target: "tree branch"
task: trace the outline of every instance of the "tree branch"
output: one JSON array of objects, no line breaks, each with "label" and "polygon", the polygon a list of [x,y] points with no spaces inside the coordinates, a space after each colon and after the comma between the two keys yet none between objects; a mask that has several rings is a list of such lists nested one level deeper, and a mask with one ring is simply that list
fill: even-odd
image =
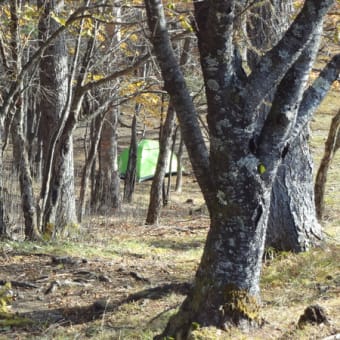
[{"label": "tree branch", "polygon": [[291,130],[292,125],[295,123],[299,106],[301,102],[304,90],[306,86],[309,76],[311,70],[317,54],[322,32],[322,21],[318,26],[316,31],[311,40],[303,51],[301,55],[285,75],[278,87],[273,100],[271,108],[261,131],[258,143],[257,155],[264,164],[269,172],[276,161],[280,159],[288,135]]},{"label": "tree branch", "polygon": [[170,96],[180,122],[181,130],[195,174],[204,196],[207,203],[212,202],[211,194],[211,189],[213,186],[209,170],[209,157],[197,117],[197,113],[194,106],[183,75],[173,50],[167,29],[162,2],[159,0],[144,0],[148,18],[148,22],[155,53],[164,79],[164,87]]},{"label": "tree branch", "polygon": [[80,8],[72,14],[66,22],[64,26],[61,26],[49,37],[23,66],[20,73],[17,75],[16,79],[12,84],[10,88],[4,97],[4,102],[0,109],[0,115],[6,116],[11,106],[11,104],[15,96],[20,89],[20,87],[25,77],[30,69],[34,65],[38,62],[49,45],[65,30],[74,22],[82,19],[89,16],[79,15],[85,8]]},{"label": "tree branch", "polygon": [[316,28],[322,21],[324,16],[334,3],[334,0],[306,0],[302,9],[299,14],[278,44],[261,58],[255,70],[250,75],[246,86],[241,92],[242,97],[247,99],[248,106],[245,111],[248,117],[248,124],[253,123],[253,116],[250,114],[259,107],[265,97],[276,87],[295,61],[300,56],[306,45],[310,40]]},{"label": "tree branch", "polygon": [[98,80],[90,82],[85,85],[82,86],[80,91],[84,94],[85,93],[101,85],[103,85],[122,76],[126,75],[133,71],[139,67],[150,58],[149,52],[134,62],[132,65],[123,69],[112,73],[108,76]]},{"label": "tree branch", "polygon": [[207,84],[206,91],[213,90],[209,85],[209,80],[213,80],[219,84],[219,92],[226,88],[230,83],[233,74],[232,69],[234,49],[233,40],[233,36],[235,9],[235,1],[227,0],[222,0],[208,1],[206,0],[202,2],[194,2],[196,26],[196,30],[200,52],[201,62],[205,80]]},{"label": "tree branch", "polygon": [[309,88],[305,92],[301,104],[299,108],[296,122],[293,130],[288,141],[290,145],[295,139],[301,132],[305,125],[309,122],[313,115],[315,111],[328,92],[333,82],[340,79],[340,54],[337,54],[332,58],[321,72],[318,77]]}]

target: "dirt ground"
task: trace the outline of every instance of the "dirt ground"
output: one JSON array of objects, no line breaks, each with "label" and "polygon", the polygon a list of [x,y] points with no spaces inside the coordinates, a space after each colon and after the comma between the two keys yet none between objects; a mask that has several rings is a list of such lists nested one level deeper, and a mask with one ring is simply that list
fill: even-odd
[{"label": "dirt ground", "polygon": [[[172,203],[163,211],[162,224],[158,226],[145,226],[142,222],[147,202],[132,207],[124,207],[120,217],[107,215],[89,217],[80,230],[69,241],[41,244],[16,242],[12,241],[1,242],[0,270],[2,283],[11,281],[13,300],[9,309],[19,322],[14,326],[0,319],[0,339],[150,339],[161,331],[170,315],[174,312],[190,289],[201,254],[209,224],[209,220],[198,195],[195,199],[195,191],[183,194],[173,194]],[[333,238],[322,249],[317,249],[305,255],[283,254],[265,263],[262,287],[264,325],[261,329],[245,334],[235,330],[223,332],[203,328],[195,339],[322,339],[340,332],[340,267],[340,248]],[[301,329],[297,326],[299,317],[307,306],[313,304],[321,305],[326,310],[329,323],[314,325]],[[136,198],[136,202],[142,202],[147,184],[141,184]]]},{"label": "dirt ground", "polygon": [[[185,176],[182,193],[172,193],[169,205],[162,212],[161,224],[157,226],[144,226],[150,182],[138,184],[133,205],[124,205],[120,214],[114,214],[109,209],[101,214],[87,216],[83,224],[65,241],[45,243],[35,243],[16,241],[0,241],[0,248],[0,339],[110,339],[145,340],[150,339],[164,328],[169,316],[175,312],[192,285],[194,274],[199,262],[209,224],[209,220],[197,184],[191,176]],[[340,241],[339,237],[340,215],[340,155],[336,156],[330,170],[327,187],[326,204],[326,217],[323,223],[326,239],[322,247],[303,254],[284,253],[275,255],[265,262],[261,282],[264,322],[263,327],[250,333],[243,333],[236,329],[224,332],[214,329],[198,329],[192,339],[283,339],[340,339]],[[313,121],[311,146],[317,166],[322,154],[330,120],[339,107],[338,92],[334,92]],[[328,316],[326,322],[298,327],[298,321],[306,307],[312,305],[320,305]],[[12,318],[3,318],[1,312],[8,307]],[[5,292],[1,288],[7,282],[11,282],[11,287]],[[4,300],[4,293],[11,297]]]},{"label": "dirt ground", "polygon": [[[118,226],[107,217],[97,217],[81,233],[88,235],[66,243],[43,245],[27,244],[20,250],[20,244],[11,242],[2,243],[2,251],[3,255],[0,259],[1,277],[2,282],[11,282],[13,299],[10,310],[18,316],[28,318],[15,327],[0,321],[0,339],[55,338],[54,329],[64,334],[60,338],[68,338],[67,329],[78,329],[82,336],[90,336],[86,329],[97,320],[103,322],[106,315],[108,320],[124,306],[151,304],[159,305],[156,309],[176,308],[183,295],[190,289],[192,278],[198,258],[194,258],[201,250],[208,225],[208,218],[200,216],[190,221],[179,222],[174,225],[151,227],[123,224]],[[170,294],[176,294],[175,302],[158,302]],[[177,249],[185,265],[172,261]],[[112,319],[109,323],[114,330],[118,327]],[[117,338],[116,330],[108,338]],[[193,255],[188,257],[185,252],[191,252],[194,248]],[[141,244],[147,245],[148,249],[142,249]],[[144,321],[149,316],[143,315]],[[70,338],[77,338],[74,333]],[[147,308],[147,314],[152,312]],[[135,335],[131,335],[133,340]]]}]

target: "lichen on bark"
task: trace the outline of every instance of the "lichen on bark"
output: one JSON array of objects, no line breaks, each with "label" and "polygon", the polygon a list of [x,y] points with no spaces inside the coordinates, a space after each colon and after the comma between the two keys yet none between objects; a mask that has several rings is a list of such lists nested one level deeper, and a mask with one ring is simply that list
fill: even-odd
[{"label": "lichen on bark", "polygon": [[226,316],[225,324],[225,328],[228,328],[229,325],[236,325],[247,328],[250,326],[255,327],[261,323],[260,310],[260,305],[257,297],[251,295],[245,290],[239,288],[232,284],[227,284],[224,289],[224,294],[225,302],[223,306],[223,310]]}]

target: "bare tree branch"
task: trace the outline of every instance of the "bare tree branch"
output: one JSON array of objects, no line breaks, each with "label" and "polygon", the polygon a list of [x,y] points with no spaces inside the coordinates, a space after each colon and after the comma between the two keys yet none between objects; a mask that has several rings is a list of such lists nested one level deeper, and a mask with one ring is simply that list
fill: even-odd
[{"label": "bare tree branch", "polygon": [[340,79],[340,54],[337,54],[332,58],[321,72],[318,77],[313,83],[305,92],[302,101],[300,105],[296,122],[292,132],[288,141],[288,143],[292,143],[295,139],[301,132],[305,125],[309,122],[313,115],[315,111],[328,92],[333,82]]},{"label": "bare tree branch", "polygon": [[[250,112],[259,107],[265,97],[276,87],[295,61],[300,56],[306,45],[311,39],[316,28],[322,21],[324,16],[334,3],[334,0],[307,0],[304,4],[303,8],[286,33],[276,46],[264,55],[261,59],[255,70],[251,73],[245,87],[241,92],[241,96],[247,99],[250,104],[245,111]],[[249,115],[248,123],[251,124],[254,118]]]},{"label": "bare tree branch", "polygon": [[170,96],[178,117],[185,142],[193,167],[196,176],[203,193],[208,204],[212,202],[210,196],[208,197],[210,189],[213,187],[209,169],[209,156],[200,127],[197,117],[197,113],[178,62],[175,56],[167,30],[165,17],[162,2],[155,0],[145,0],[148,22],[155,53],[164,79],[164,87]]},{"label": "bare tree branch", "polygon": [[317,54],[322,32],[322,23],[321,21],[312,39],[305,48],[301,55],[289,70],[278,86],[270,111],[266,119],[259,138],[257,154],[266,167],[268,172],[281,157],[283,148],[285,147],[285,142],[293,124],[295,123],[299,107],[309,76],[311,70]]}]

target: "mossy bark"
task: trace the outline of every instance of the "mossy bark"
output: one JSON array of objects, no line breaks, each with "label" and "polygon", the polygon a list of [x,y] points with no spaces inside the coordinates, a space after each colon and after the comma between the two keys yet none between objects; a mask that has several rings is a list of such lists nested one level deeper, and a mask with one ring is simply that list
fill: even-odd
[{"label": "mossy bark", "polygon": [[[217,203],[215,210],[210,212],[212,217],[212,224],[208,236],[201,262],[196,274],[194,287],[188,295],[177,314],[170,319],[164,333],[155,339],[162,339],[166,337],[172,337],[176,339],[187,339],[196,324],[202,327],[212,326],[222,329],[226,329],[233,326],[248,330],[261,324],[259,289],[260,268],[264,245],[264,230],[267,217],[266,213],[259,213],[255,222],[251,222],[252,218],[251,214],[246,215],[246,207],[244,211],[241,206],[223,210],[228,212],[229,217],[223,213],[221,208]],[[246,202],[245,197],[242,206],[249,207],[250,201]],[[235,230],[241,230],[240,235],[236,236]],[[249,201],[253,200],[248,192]]]},{"label": "mossy bark", "polygon": [[[183,303],[178,313],[171,318],[164,332],[155,339],[173,338],[186,340],[194,326],[213,326],[223,329],[232,325],[244,328],[253,327],[261,323],[259,311],[259,282],[270,203],[270,194],[275,176],[284,156],[286,143],[294,133],[299,116],[298,108],[302,100],[312,62],[312,54],[306,63],[304,54],[320,33],[323,18],[333,4],[332,0],[313,0],[305,2],[299,14],[279,42],[272,49],[262,56],[251,74],[247,76],[242,67],[242,61],[233,41],[236,1],[200,1],[194,3],[195,23],[207,102],[207,121],[209,129],[209,151],[204,141],[190,93],[173,51],[166,25],[166,20],[161,1],[146,0],[145,5],[154,49],[164,80],[164,87],[170,95],[177,114],[182,133],[195,174],[210,214],[211,225],[202,258],[196,275],[194,287]],[[274,88],[275,92],[270,100],[271,107],[265,121],[259,119],[261,106]]]},{"label": "mossy bark", "polygon": [[[260,305],[257,297],[250,294],[245,290],[239,289],[231,283],[225,286],[215,290],[215,295],[210,290],[209,294],[200,295],[199,291],[200,289],[196,287],[183,303],[178,313],[171,317],[166,328],[162,334],[154,338],[157,340],[171,338],[178,340],[183,340],[188,339],[192,331],[199,327],[214,326],[221,329],[226,329],[231,326],[235,326],[240,328],[246,330],[260,326],[262,322],[260,314]],[[210,316],[210,320],[206,319]]]}]

